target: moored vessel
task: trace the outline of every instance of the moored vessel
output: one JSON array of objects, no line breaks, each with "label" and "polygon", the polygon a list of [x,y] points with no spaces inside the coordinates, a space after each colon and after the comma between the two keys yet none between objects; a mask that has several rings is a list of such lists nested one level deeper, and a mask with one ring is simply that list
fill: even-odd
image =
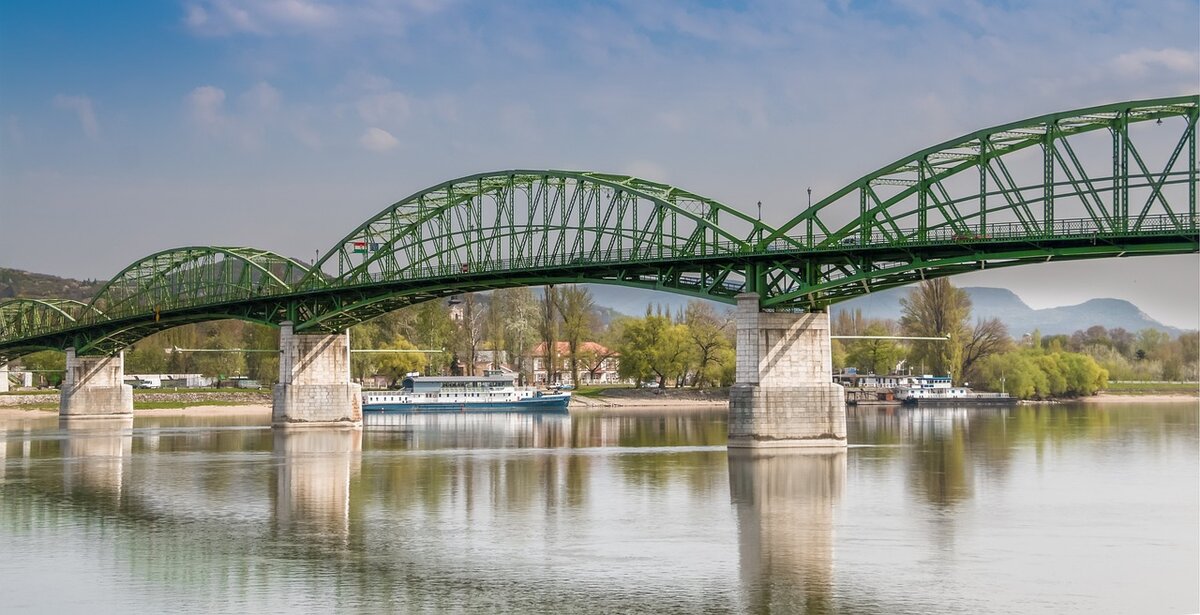
[{"label": "moored vessel", "polygon": [[426,376],[410,375],[405,377],[399,390],[364,392],[362,410],[367,412],[567,412],[570,399],[570,392],[548,393],[529,388],[514,386],[514,376],[493,373],[485,376]]},{"label": "moored vessel", "polygon": [[967,387],[954,387],[949,376],[935,376],[925,375],[914,379],[910,386],[895,388],[895,399],[906,405],[1011,405],[1016,403],[1016,399],[1004,393],[994,393],[976,392]]}]

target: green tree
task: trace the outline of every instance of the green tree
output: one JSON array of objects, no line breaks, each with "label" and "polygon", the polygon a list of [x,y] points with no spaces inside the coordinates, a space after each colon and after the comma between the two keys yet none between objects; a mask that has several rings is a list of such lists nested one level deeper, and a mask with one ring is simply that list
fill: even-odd
[{"label": "green tree", "polygon": [[[426,364],[427,360],[425,354],[414,352],[398,352],[394,353],[378,353],[378,373],[387,377],[393,386],[403,379],[407,374],[420,371]],[[418,348],[405,338],[398,338],[382,346],[382,349],[410,351]]]},{"label": "green tree", "polygon": [[[246,368],[246,375],[264,385],[272,385],[278,380],[279,368],[279,354],[267,352],[247,353],[245,358]],[[245,328],[242,344],[242,348],[253,349],[279,349],[279,329],[263,325],[253,324]]]},{"label": "green tree", "polygon": [[51,386],[58,386],[63,380],[65,368],[65,353],[55,350],[44,350],[21,357],[21,365],[26,369],[34,372],[35,381]]},{"label": "green tree", "polygon": [[622,331],[619,351],[621,356],[620,373],[623,377],[635,378],[639,387],[643,381],[652,377],[656,380],[659,388],[665,388],[668,380],[674,378],[677,383],[683,379],[685,369],[691,359],[692,345],[685,325],[672,323],[666,316],[652,315],[639,319],[627,319],[622,322]]},{"label": "green tree", "polygon": [[917,365],[922,365],[928,373],[949,375],[959,381],[962,371],[963,346],[968,336],[968,321],[971,309],[971,302],[966,292],[953,286],[947,278],[939,278],[921,283],[910,292],[909,296],[900,300],[903,313],[900,324],[905,335],[924,337],[948,336],[946,341],[921,340],[913,341],[910,362]]},{"label": "green tree", "polygon": [[[224,320],[199,324],[199,348],[213,350],[227,350],[240,347],[243,326],[247,323],[231,320]],[[208,376],[223,376],[227,377],[244,374],[246,367],[245,354],[240,352],[201,352],[192,358],[192,364],[197,371]]]},{"label": "green tree", "polygon": [[847,367],[847,351],[842,341],[834,338],[831,342],[831,354],[832,366],[835,371],[841,370]]},{"label": "green tree", "polygon": [[[900,360],[904,358],[906,350],[894,340],[886,339],[860,339],[852,342],[849,346],[846,359],[846,364],[857,368],[864,373],[873,373],[886,374],[891,372]],[[886,336],[891,334],[882,323],[871,323],[859,334],[866,336]]]},{"label": "green tree", "polygon": [[1004,392],[1020,399],[1028,399],[1037,396],[1039,391],[1048,391],[1048,382],[1045,374],[1035,362],[1034,355],[1017,352],[1009,352],[990,356],[981,363],[980,370],[980,381],[984,387],[994,391]]},{"label": "green tree", "polygon": [[168,372],[168,354],[164,348],[158,346],[157,336],[149,336],[125,350],[124,365],[124,371],[128,374],[155,374]]},{"label": "green tree", "polygon": [[[451,346],[455,332],[455,324],[451,319],[443,302],[438,300],[430,300],[405,309],[411,311],[413,320],[414,336],[412,340],[421,349],[445,349]],[[427,369],[430,374],[444,374],[449,365],[449,356],[445,351],[425,355],[428,362]]]}]

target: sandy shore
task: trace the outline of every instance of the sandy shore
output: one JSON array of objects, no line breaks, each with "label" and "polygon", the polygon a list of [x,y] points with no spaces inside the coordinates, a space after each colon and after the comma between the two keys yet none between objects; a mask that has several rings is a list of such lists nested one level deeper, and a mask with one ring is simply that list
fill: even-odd
[{"label": "sandy shore", "polygon": [[[157,409],[140,409],[134,411],[134,415],[138,417],[199,416],[236,416],[259,415],[269,416],[272,410],[271,406],[262,404],[230,405],[208,405],[199,404],[179,408]],[[58,409],[42,409],[16,406],[14,407],[0,407],[0,420],[7,419],[33,419],[57,417]]]},{"label": "sandy shore", "polygon": [[659,400],[610,398],[606,397],[591,398],[575,397],[570,401],[570,410],[602,410],[607,408],[622,409],[651,409],[704,407],[711,408],[728,406],[728,400],[657,399]]},{"label": "sandy shore", "polygon": [[[728,400],[716,398],[701,399],[691,396],[677,398],[667,395],[640,395],[636,397],[615,396],[589,397],[576,396],[571,400],[570,409],[579,411],[630,410],[662,410],[696,408],[728,408]],[[156,417],[185,416],[238,416],[255,415],[270,416],[272,409],[270,404],[258,401],[234,405],[223,404],[219,405],[206,404],[201,401],[193,405],[176,408],[152,409],[138,409],[134,411],[135,416]],[[1075,400],[1091,404],[1146,404],[1183,403],[1200,404],[1200,396],[1180,394],[1128,395],[1102,394]],[[6,400],[0,397],[0,419],[34,419],[57,416],[57,408],[33,408],[28,405],[32,402],[46,402],[56,397],[40,396],[13,396]],[[14,399],[24,397],[24,404]]]}]

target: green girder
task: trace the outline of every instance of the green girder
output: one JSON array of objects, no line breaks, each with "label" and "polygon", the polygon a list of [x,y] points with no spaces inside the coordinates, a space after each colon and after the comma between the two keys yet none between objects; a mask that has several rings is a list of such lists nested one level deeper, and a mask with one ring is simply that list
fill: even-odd
[{"label": "green girder", "polygon": [[264,250],[232,247],[188,247],[164,251],[135,262],[106,284],[89,304],[19,299],[0,302],[0,361],[38,349],[74,347],[79,354],[113,353],[152,333],[183,324],[230,317],[271,325],[292,321],[297,332],[335,332],[401,307],[454,294],[508,287],[587,282],[656,289],[732,303],[741,292],[756,292],[764,309],[816,310],[869,292],[963,272],[1041,262],[1200,251],[1196,206],[1197,166],[1196,129],[1200,95],[1112,104],[1043,116],[980,131],[922,150],[862,177],[806,209],[777,230],[720,202],[675,187],[624,175],[554,170],[513,170],[466,176],[423,190],[393,204],[348,234],[312,266]]}]

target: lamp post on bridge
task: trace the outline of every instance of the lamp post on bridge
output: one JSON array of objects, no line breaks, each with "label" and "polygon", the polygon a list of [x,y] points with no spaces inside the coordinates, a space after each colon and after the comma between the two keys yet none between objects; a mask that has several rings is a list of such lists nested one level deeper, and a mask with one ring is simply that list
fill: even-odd
[{"label": "lamp post on bridge", "polygon": [[762,214],[761,216],[762,203],[760,199],[757,203],[757,209],[758,233],[758,239],[761,244],[762,238],[762,224],[761,226]]}]

